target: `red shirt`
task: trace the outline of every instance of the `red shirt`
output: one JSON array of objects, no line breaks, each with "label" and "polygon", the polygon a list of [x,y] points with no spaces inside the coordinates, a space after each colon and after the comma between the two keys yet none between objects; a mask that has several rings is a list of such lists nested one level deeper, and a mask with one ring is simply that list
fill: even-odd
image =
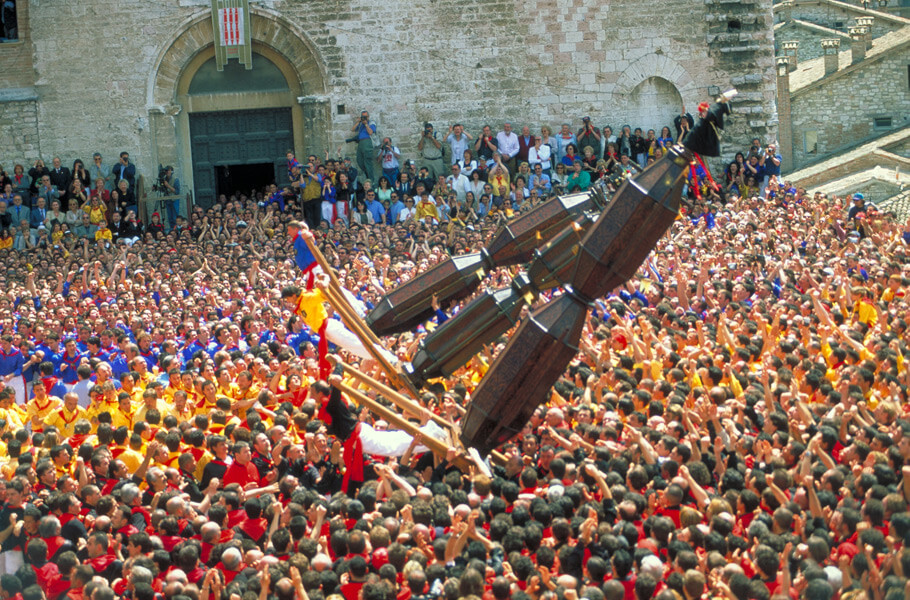
[{"label": "red shirt", "polygon": [[239,484],[242,488],[251,483],[259,484],[259,476],[258,471],[252,461],[245,465],[241,465],[235,461],[227,469],[224,475],[223,482],[223,486],[235,483]]}]

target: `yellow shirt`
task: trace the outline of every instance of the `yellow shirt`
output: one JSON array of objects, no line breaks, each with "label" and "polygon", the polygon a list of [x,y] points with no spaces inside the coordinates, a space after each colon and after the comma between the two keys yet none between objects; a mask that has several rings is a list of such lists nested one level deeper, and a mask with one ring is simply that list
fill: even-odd
[{"label": "yellow shirt", "polygon": [[509,194],[510,190],[510,177],[500,172],[488,180],[494,195],[499,196],[504,196]]},{"label": "yellow shirt", "polygon": [[62,408],[63,404],[61,400],[50,397],[46,397],[45,403],[39,404],[37,398],[34,398],[28,402],[26,413],[26,419],[28,423],[32,423],[33,417],[37,416],[39,421],[44,422],[54,412]]},{"label": "yellow shirt", "polygon": [[148,407],[145,403],[139,408],[134,412],[133,421],[135,423],[146,420],[145,418],[148,411],[153,408],[159,411],[159,414],[163,420],[165,413],[162,411],[160,403],[156,400],[154,407]]},{"label": "yellow shirt", "polygon": [[226,387],[222,386],[218,383],[216,394],[217,397],[226,397],[231,399],[236,400],[239,393],[239,389],[237,385],[232,382]]},{"label": "yellow shirt", "polygon": [[138,452],[129,448],[127,448],[116,458],[122,461],[127,467],[131,474],[136,472],[144,460],[144,456]]},{"label": "yellow shirt", "polygon": [[126,413],[120,410],[119,406],[112,414],[112,427],[115,429],[124,426],[131,431],[133,426],[133,416],[131,411]]},{"label": "yellow shirt", "polygon": [[100,229],[96,231],[95,236],[95,240],[98,241],[104,240],[111,241],[112,239],[112,234],[109,228],[103,228],[105,229]]},{"label": "yellow shirt", "polygon": [[89,203],[82,207],[84,212],[89,215],[90,221],[93,225],[97,225],[104,219],[105,215],[105,211],[103,207],[99,204],[98,208],[93,208]]},{"label": "yellow shirt", "polygon": [[436,206],[433,202],[420,200],[416,206],[415,217],[419,220],[424,219],[428,217],[434,219],[439,220],[439,214]]},{"label": "yellow shirt", "polygon": [[318,289],[313,289],[301,293],[298,299],[295,311],[298,315],[302,317],[306,325],[314,332],[318,332],[321,328],[324,321],[328,318],[328,314],[324,304],[326,299],[323,293]]},{"label": "yellow shirt", "polygon": [[871,303],[861,300],[855,303],[854,312],[859,321],[865,324],[870,328],[873,328],[877,322],[877,314],[873,305]]},{"label": "yellow shirt", "polygon": [[45,426],[55,426],[64,440],[74,434],[74,430],[75,422],[82,418],[86,418],[86,411],[81,407],[77,406],[74,411],[69,411],[65,406],[58,410],[53,412],[45,420]]},{"label": "yellow shirt", "polygon": [[0,417],[6,419],[7,423],[7,427],[11,430],[24,428],[29,421],[27,419],[27,413],[23,406],[13,405],[5,409],[0,409]]},{"label": "yellow shirt", "polygon": [[181,412],[177,407],[169,403],[164,416],[172,415],[180,422],[191,420],[196,413],[192,408],[193,407],[188,401]]},{"label": "yellow shirt", "polygon": [[86,408],[86,417],[92,424],[92,430],[94,433],[97,429],[99,415],[106,412],[111,414],[112,418],[119,407],[118,402],[109,403],[102,399],[101,401],[90,404],[90,406]]}]

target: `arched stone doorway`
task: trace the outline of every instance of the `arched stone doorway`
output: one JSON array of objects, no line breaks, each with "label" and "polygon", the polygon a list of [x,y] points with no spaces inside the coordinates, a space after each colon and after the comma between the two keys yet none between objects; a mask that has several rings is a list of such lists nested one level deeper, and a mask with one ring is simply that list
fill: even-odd
[{"label": "arched stone doorway", "polygon": [[641,127],[645,133],[649,129],[654,129],[658,136],[663,126],[669,126],[673,131],[673,119],[680,114],[683,104],[682,97],[674,85],[662,77],[649,77],[637,85],[629,95],[628,104],[628,122],[634,127]]},{"label": "arched stone doorway", "polygon": [[[254,9],[250,20],[254,70],[248,71],[230,62],[222,72],[215,71],[213,35],[210,16],[202,15],[188,21],[173,41],[162,50],[148,83],[148,105],[153,138],[153,151],[158,163],[175,165],[185,187],[193,191],[196,201],[204,206],[215,199],[218,188],[219,167],[235,164],[281,164],[287,149],[293,148],[299,156],[328,146],[331,118],[323,61],[303,33],[277,15]],[[246,126],[232,139],[226,136],[218,143],[219,134],[213,123],[225,134],[238,125]],[[279,183],[283,183],[286,173],[276,166],[275,171]],[[255,137],[255,129],[260,129],[268,135]],[[268,146],[263,142],[270,137],[274,143]]]},{"label": "arched stone doorway", "polygon": [[652,128],[659,135],[661,127],[666,126],[673,128],[673,120],[684,108],[692,113],[699,99],[698,89],[684,67],[665,54],[655,52],[642,57],[630,65],[620,74],[613,92],[613,104],[616,110],[617,124],[629,124],[632,128],[641,127],[645,132]]}]

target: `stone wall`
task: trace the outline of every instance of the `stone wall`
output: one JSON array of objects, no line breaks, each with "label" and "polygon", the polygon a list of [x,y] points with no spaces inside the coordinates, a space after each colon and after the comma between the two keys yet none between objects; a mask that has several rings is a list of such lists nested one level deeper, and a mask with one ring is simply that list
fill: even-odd
[{"label": "stone wall", "polygon": [[[439,131],[459,120],[474,134],[486,122],[498,130],[505,119],[538,130],[542,124],[557,126],[566,119],[579,128],[581,116],[590,115],[598,125],[618,125],[642,115],[641,105],[655,97],[656,122],[670,124],[677,111],[673,88],[688,111],[709,95],[708,86],[741,88],[735,116],[724,140],[724,152],[731,156],[754,136],[767,140],[776,137],[775,95],[770,0],[727,0],[646,2],[582,0],[415,0],[409,3],[376,3],[363,0],[264,0],[251,3],[254,14],[281,24],[282,35],[298,36],[319,65],[295,65],[299,70],[318,69],[325,89],[303,92],[318,95],[326,115],[319,117],[327,130],[310,139],[325,140],[334,148],[342,144],[357,113],[368,108],[384,134],[393,136],[407,156],[414,153],[422,121],[433,121]],[[161,80],[178,81],[182,67],[167,61],[175,39],[209,16],[210,3],[204,0],[152,1],[95,0],[90,3],[60,3],[51,10],[34,11],[31,20],[40,141],[45,158],[58,154],[67,162],[99,150],[109,163],[120,150],[127,150],[146,175],[180,151],[180,141],[174,134],[180,108],[170,105],[176,94],[158,85]],[[186,56],[209,43],[200,26],[187,39]],[[275,27],[256,30],[257,40],[272,47],[280,46]],[[191,165],[177,165],[185,182]],[[670,91],[654,97],[654,89]]]},{"label": "stone wall", "polygon": [[[895,128],[910,124],[910,95],[907,82],[907,65],[910,60],[910,46],[905,46],[881,59],[847,73],[826,79],[822,85],[813,86],[794,94],[791,101],[794,145],[794,163],[796,167],[847,147],[852,146],[863,140],[884,133],[873,128],[874,117],[891,117]],[[816,131],[818,136],[818,155],[806,154],[803,142],[805,131]],[[854,90],[863,90],[863,94],[855,94]]]},{"label": "stone wall", "polygon": [[0,162],[8,173],[12,174],[14,164],[18,163],[24,165],[26,173],[40,154],[40,145],[38,131],[37,104],[35,100],[11,100],[0,102],[0,140],[3,140],[3,147],[0,153]]}]

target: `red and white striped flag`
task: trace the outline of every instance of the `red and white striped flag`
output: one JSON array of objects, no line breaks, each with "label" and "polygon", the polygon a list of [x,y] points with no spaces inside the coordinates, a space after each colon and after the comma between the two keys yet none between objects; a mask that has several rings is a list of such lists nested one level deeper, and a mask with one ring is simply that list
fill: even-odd
[{"label": "red and white striped flag", "polygon": [[221,8],[219,11],[219,21],[221,33],[222,46],[239,46],[243,44],[243,11],[239,8]]}]

